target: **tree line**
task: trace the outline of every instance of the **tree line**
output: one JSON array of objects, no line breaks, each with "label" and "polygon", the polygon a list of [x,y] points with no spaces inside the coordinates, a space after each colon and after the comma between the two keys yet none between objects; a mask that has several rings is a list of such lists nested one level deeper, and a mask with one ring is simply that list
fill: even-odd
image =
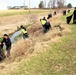
[{"label": "tree line", "polygon": [[[67,6],[66,4],[66,0],[49,0],[49,2],[47,4],[47,8],[66,8],[64,7],[72,8],[72,4],[70,2]],[[39,6],[39,8],[45,8],[46,6],[46,5],[45,1],[40,1]]]}]

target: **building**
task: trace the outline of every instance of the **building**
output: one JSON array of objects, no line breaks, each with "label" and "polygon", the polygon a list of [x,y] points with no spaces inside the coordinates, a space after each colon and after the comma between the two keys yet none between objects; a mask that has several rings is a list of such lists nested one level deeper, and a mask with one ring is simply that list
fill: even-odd
[{"label": "building", "polygon": [[7,10],[7,4],[5,2],[1,2],[0,0],[0,10]]}]

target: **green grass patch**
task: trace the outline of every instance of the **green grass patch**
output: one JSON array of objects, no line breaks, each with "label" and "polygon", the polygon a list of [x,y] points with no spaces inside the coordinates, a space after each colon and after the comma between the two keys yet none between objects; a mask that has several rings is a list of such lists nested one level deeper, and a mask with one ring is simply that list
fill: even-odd
[{"label": "green grass patch", "polygon": [[16,71],[12,72],[12,75],[75,75],[76,73],[76,32],[75,34],[76,30],[76,26],[72,26],[71,28],[73,29],[72,33],[69,34],[69,35],[62,39],[62,41],[57,43],[53,43],[52,48],[48,48],[48,49],[47,51],[40,54],[36,56],[31,57],[30,61],[24,62],[26,61],[23,61],[21,62],[19,67]]},{"label": "green grass patch", "polygon": [[8,10],[4,11],[1,11],[0,13],[0,17],[11,16],[15,15],[19,15],[32,14],[36,14],[46,12],[50,11],[48,10],[31,10],[31,12],[30,12],[27,10]]},{"label": "green grass patch", "polygon": [[2,40],[2,38],[0,38],[0,43]]},{"label": "green grass patch", "polygon": [[29,61],[25,62],[26,61],[21,61],[19,65],[20,65],[18,69],[16,71],[12,72],[11,71],[11,75],[75,75],[76,73],[76,32],[75,34],[76,30],[76,26],[71,26],[72,31],[73,32],[67,35],[69,36],[67,36],[60,41],[62,42],[54,43],[51,45],[53,47],[48,48],[46,52],[41,53],[38,55],[31,57]]}]

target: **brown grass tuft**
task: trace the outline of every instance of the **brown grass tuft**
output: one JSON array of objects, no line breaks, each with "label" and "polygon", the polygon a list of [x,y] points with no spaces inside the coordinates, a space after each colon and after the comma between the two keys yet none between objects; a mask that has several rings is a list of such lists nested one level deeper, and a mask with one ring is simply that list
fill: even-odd
[{"label": "brown grass tuft", "polygon": [[12,55],[15,59],[16,57],[25,55],[25,54],[30,46],[30,41],[26,40],[21,40],[15,45]]}]

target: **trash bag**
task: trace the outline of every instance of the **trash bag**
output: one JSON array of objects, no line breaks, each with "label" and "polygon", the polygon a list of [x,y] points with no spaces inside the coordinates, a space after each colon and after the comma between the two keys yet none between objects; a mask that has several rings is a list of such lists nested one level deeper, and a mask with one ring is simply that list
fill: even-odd
[{"label": "trash bag", "polygon": [[0,45],[0,61],[1,61],[6,58],[2,48],[4,46]]},{"label": "trash bag", "polygon": [[67,25],[68,24],[69,24],[71,20],[73,15],[69,16],[66,18]]},{"label": "trash bag", "polygon": [[73,20],[73,24],[76,24],[76,20],[74,18]]}]

